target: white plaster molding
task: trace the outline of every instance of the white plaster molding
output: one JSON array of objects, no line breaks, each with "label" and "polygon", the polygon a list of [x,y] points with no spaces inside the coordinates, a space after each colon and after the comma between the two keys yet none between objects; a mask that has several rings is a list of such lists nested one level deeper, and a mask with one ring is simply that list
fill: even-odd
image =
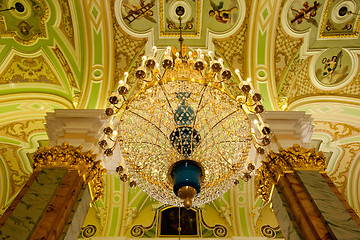
[{"label": "white plaster molding", "polygon": [[[275,136],[280,146],[276,143],[274,138],[272,138],[270,146],[269,146],[272,151],[277,152],[279,147],[286,148],[293,146],[295,144],[299,144],[301,147],[310,148],[310,144],[312,136],[313,131],[315,127],[313,124],[313,119],[310,114],[306,114],[305,112],[301,111],[269,111],[261,114],[263,120],[265,124],[268,124],[272,132]],[[256,168],[260,167],[264,155],[258,155],[253,145],[249,153],[249,160],[254,164]],[[249,115],[249,119],[251,120],[251,126],[255,131],[256,136],[260,136],[256,126],[253,121],[256,119],[254,115]]]},{"label": "white plaster molding", "polygon": [[69,144],[74,146],[83,145],[83,151],[87,151],[91,149],[96,153],[97,148],[97,144],[99,136],[103,127],[106,123],[108,118],[104,113],[104,109],[57,109],[53,112],[47,113],[46,120],[46,129],[49,139],[49,145],[53,146],[61,144],[64,142],[68,142]]},{"label": "white plaster molding", "polygon": [[[271,130],[277,138],[282,148],[286,148],[295,145],[293,144],[298,144],[304,147],[309,147],[309,146],[314,128],[313,123],[313,119],[310,114],[300,111],[269,111],[265,112],[261,115],[265,123],[268,124]],[[250,120],[255,120],[255,115],[249,115]],[[252,126],[255,130],[257,128],[252,121]]]},{"label": "white plaster molding", "polygon": [[57,109],[52,113],[47,113],[46,120],[46,129],[49,139],[49,146],[61,145],[64,141],[71,145],[76,146],[83,145],[82,151],[93,150],[93,154],[98,154],[98,159],[101,160],[101,165],[106,169],[109,174],[115,173],[116,167],[119,166],[122,157],[118,146],[115,147],[112,157],[105,157],[98,146],[98,142],[102,134],[102,130],[108,122],[109,117],[105,115],[103,109]]}]

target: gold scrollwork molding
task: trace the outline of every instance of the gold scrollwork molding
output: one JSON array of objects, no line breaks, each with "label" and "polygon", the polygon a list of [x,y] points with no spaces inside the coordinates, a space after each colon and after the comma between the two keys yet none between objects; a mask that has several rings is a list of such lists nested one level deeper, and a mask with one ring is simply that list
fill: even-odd
[{"label": "gold scrollwork molding", "polygon": [[203,210],[201,209],[200,208],[201,221],[204,226],[208,229],[213,230],[214,235],[219,238],[223,238],[227,236],[228,235],[228,231],[226,227],[225,226],[220,224],[216,224],[213,226],[208,225],[204,220],[203,214]]},{"label": "gold scrollwork molding", "polygon": [[330,135],[332,139],[331,141],[335,141],[349,137],[358,135],[360,132],[360,128],[349,124],[339,122],[321,121],[315,121],[314,124],[316,125],[315,132],[322,132],[326,133]]},{"label": "gold scrollwork molding", "polygon": [[147,230],[151,229],[155,225],[158,213],[158,211],[156,211],[152,222],[149,226],[144,226],[140,224],[136,225],[133,226],[130,231],[131,236],[140,238],[141,237],[144,235],[145,230]]},{"label": "gold scrollwork molding", "polygon": [[256,181],[257,193],[261,196],[264,201],[269,201],[272,188],[274,184],[278,181],[279,177],[287,171],[293,171],[297,169],[300,170],[300,169],[313,170],[325,171],[327,166],[326,163],[326,158],[322,151],[316,152],[314,148],[309,149],[301,147],[297,144],[293,145],[293,146],[286,149],[279,149],[278,153],[271,151],[269,153],[266,157],[266,161],[262,161],[262,165],[257,171],[257,177]]},{"label": "gold scrollwork molding", "polygon": [[280,229],[280,227],[278,224],[276,227],[272,227],[269,225],[264,225],[262,226],[261,227],[261,233],[264,237],[271,238],[276,238],[277,233]]},{"label": "gold scrollwork molding", "polygon": [[104,188],[105,184],[104,179],[104,175],[106,171],[100,164],[100,161],[96,161],[96,154],[93,154],[91,150],[86,152],[82,152],[82,147],[81,145],[77,147],[72,146],[67,143],[63,143],[62,146],[58,145],[54,147],[45,146],[44,148],[39,147],[37,151],[35,152],[33,157],[34,161],[33,168],[35,170],[40,170],[46,168],[65,168],[69,170],[77,170],[80,176],[83,176],[84,182],[89,184],[90,189],[93,202],[99,199],[104,193]]}]

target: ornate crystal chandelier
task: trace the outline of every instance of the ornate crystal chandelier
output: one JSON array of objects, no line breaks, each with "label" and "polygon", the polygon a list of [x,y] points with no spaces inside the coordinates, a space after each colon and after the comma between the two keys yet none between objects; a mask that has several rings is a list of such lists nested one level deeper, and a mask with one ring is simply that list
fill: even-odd
[{"label": "ornate crystal chandelier", "polygon": [[[180,51],[173,54],[170,47],[166,49],[160,65],[156,59],[156,47],[153,48],[153,56],[142,57],[142,63],[133,76],[143,83],[142,88],[137,92],[131,92],[127,83],[128,73],[119,81],[118,90],[110,96],[106,114],[111,117],[109,125],[103,129],[104,135],[99,143],[106,156],[111,156],[116,146],[120,147],[123,163],[116,169],[123,181],[130,180],[130,186],[138,186],[156,200],[170,205],[190,207],[204,204],[213,200],[225,193],[231,186],[238,183],[240,178],[247,182],[251,177],[250,173],[255,169],[248,157],[252,142],[259,153],[265,153],[264,147],[270,143],[270,129],[263,122],[260,115],[264,110],[259,92],[255,90],[250,79],[243,81],[237,69],[236,74],[240,81],[240,88],[243,94],[235,97],[225,90],[224,85],[225,81],[234,81],[231,71],[225,67],[222,59],[216,59],[210,51],[207,60],[201,50],[186,53],[186,47],[183,43],[181,21],[183,10],[178,7],[177,11],[180,22]],[[247,113],[253,113],[257,119],[255,123],[261,136],[255,136]]]}]

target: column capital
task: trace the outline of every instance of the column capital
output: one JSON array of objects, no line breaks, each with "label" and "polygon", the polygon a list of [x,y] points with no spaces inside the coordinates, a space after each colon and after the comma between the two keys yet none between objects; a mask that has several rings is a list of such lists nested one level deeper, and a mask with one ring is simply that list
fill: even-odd
[{"label": "column capital", "polygon": [[97,149],[98,136],[102,133],[102,129],[107,122],[109,117],[105,115],[104,110],[100,109],[55,109],[55,111],[47,113],[46,120],[46,129],[49,139],[49,145],[52,146],[58,145],[64,142],[68,143],[75,146],[82,145],[84,150],[88,150],[92,149],[96,151]]},{"label": "column capital", "polygon": [[43,148],[39,147],[37,151],[34,154],[34,161],[33,166],[34,170],[40,170],[46,168],[62,168],[70,170],[74,170],[78,171],[78,174],[83,177],[85,183],[89,184],[89,187],[91,192],[92,200],[95,201],[103,195],[105,183],[104,182],[104,175],[106,171],[101,165],[100,161],[96,161],[96,154],[93,154],[92,150],[85,152],[82,151],[82,147],[81,145],[77,147],[70,145],[67,143],[63,143],[62,145],[58,145],[53,147],[46,146]]},{"label": "column capital", "polygon": [[312,170],[325,171],[327,166],[326,163],[326,158],[322,151],[316,152],[314,148],[309,149],[301,147],[297,144],[293,145],[293,146],[286,149],[279,149],[278,153],[271,151],[269,153],[266,157],[266,161],[262,161],[262,165],[257,171],[257,175],[256,185],[258,194],[262,197],[264,201],[269,201],[271,194],[272,189],[274,184],[276,184],[280,176],[289,171],[300,170]]}]

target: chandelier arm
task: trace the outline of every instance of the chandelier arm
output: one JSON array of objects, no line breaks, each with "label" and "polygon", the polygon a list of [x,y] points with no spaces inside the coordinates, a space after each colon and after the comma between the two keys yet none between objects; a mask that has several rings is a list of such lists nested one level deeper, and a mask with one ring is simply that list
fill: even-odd
[{"label": "chandelier arm", "polygon": [[120,106],[121,107],[118,107],[114,104],[112,104],[116,110],[115,111],[116,114],[118,114],[121,109],[124,105],[126,105],[127,100],[126,99],[124,95],[121,95],[123,99],[123,101]]},{"label": "chandelier arm", "polygon": [[153,126],[157,129],[158,129],[158,131],[162,133],[169,142],[170,140],[167,136],[160,128],[150,121],[142,116],[130,110],[128,110],[129,112],[141,118],[152,125]]},{"label": "chandelier arm", "polygon": [[252,142],[256,145],[260,146],[261,147],[265,147],[269,144],[259,143],[259,141],[264,139],[267,138],[266,136],[259,138],[255,135],[257,134],[251,134],[252,136]]},{"label": "chandelier arm", "polygon": [[108,138],[113,142],[113,145],[110,147],[99,146],[102,147],[100,148],[104,150],[109,149],[114,149],[115,145],[116,147],[117,142],[112,140],[113,139]]},{"label": "chandelier arm", "polygon": [[210,133],[213,128],[214,128],[220,123],[232,115],[239,111],[239,109],[238,109],[234,111],[229,114],[216,123],[214,126],[210,127],[210,128],[207,133],[206,133],[202,139],[201,141],[200,139],[199,146],[203,140],[206,139],[207,135]]}]

